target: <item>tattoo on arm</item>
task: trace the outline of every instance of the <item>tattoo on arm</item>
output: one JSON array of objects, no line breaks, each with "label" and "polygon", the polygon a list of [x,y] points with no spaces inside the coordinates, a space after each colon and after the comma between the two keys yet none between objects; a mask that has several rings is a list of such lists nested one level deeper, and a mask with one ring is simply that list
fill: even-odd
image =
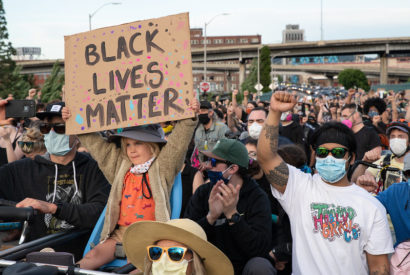
[{"label": "tattoo on arm", "polygon": [[277,126],[265,124],[265,137],[269,140],[270,146],[272,153],[276,153],[278,148],[279,128],[278,124]]},{"label": "tattoo on arm", "polygon": [[282,186],[286,186],[288,181],[289,174],[289,170],[287,165],[282,161],[279,165],[272,170],[269,170],[269,172],[265,174],[267,178],[270,183],[275,185]]},{"label": "tattoo on arm", "polygon": [[383,265],[383,269],[385,270],[375,270],[370,272],[371,275],[388,275],[390,274],[390,270],[389,267],[388,267],[385,265]]}]

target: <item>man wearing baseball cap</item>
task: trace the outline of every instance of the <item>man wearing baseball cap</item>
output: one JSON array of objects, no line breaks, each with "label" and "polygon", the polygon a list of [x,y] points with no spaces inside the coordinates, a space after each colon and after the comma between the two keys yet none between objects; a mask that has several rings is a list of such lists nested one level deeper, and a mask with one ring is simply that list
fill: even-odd
[{"label": "man wearing baseball cap", "polygon": [[[389,147],[391,152],[383,156],[378,155],[373,157],[370,152],[366,152],[363,161],[372,162],[383,167],[389,166],[403,170],[404,163],[404,159],[409,149],[409,139],[410,129],[406,121],[395,121],[387,126],[386,134],[389,139]],[[368,169],[365,165],[359,165],[355,170],[352,177],[352,181],[358,184],[376,184],[376,178],[380,177],[380,186],[378,191],[386,189],[395,183],[403,181],[403,176],[401,172],[387,171],[369,167]]]},{"label": "man wearing baseball cap", "polygon": [[[49,104],[44,112],[37,113],[37,117],[43,121],[39,127],[44,139],[47,151],[46,155],[37,155],[34,160],[27,158],[0,167],[0,198],[18,202],[16,207],[32,207],[41,213],[36,216],[28,236],[29,240],[36,239],[45,235],[72,228],[93,228],[107,201],[110,186],[95,161],[88,155],[76,151],[78,143],[76,136],[65,135],[65,123],[62,118],[62,109],[65,105],[63,101]],[[76,242],[74,246],[81,247]]]},{"label": "man wearing baseball cap", "polygon": [[190,202],[185,211],[185,216],[197,222],[205,231],[208,237],[208,241],[215,245],[226,254],[233,264],[236,274],[276,274],[276,270],[266,258],[271,246],[271,232],[272,224],[269,201],[265,192],[248,176],[247,171],[250,160],[246,148],[241,142],[230,139],[223,139],[218,141],[212,151],[201,151],[208,158],[208,176],[211,183],[200,186],[192,197]]}]

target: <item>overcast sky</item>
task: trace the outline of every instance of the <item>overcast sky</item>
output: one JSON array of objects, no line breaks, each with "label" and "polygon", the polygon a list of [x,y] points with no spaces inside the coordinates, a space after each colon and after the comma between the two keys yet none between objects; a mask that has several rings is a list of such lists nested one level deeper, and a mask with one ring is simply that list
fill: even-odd
[{"label": "overcast sky", "polygon": [[[305,31],[306,40],[311,41],[320,40],[320,0],[186,0],[115,0],[111,2],[121,2],[121,5],[109,5],[104,7],[96,13],[92,19],[92,25],[93,29],[184,12],[190,12],[190,27],[201,27],[216,15],[222,13],[229,13],[229,15],[216,18],[207,28],[208,36],[223,35],[247,35],[262,34],[262,43],[280,43],[283,30],[286,24],[299,24]],[[64,35],[70,35],[88,30],[88,14],[92,13],[102,5],[112,1],[84,0],[3,0],[10,39],[14,47],[42,47],[42,59],[64,58]],[[345,0],[341,1],[329,0],[323,0],[323,12],[324,40],[363,38],[394,37],[410,36],[410,0]]]}]

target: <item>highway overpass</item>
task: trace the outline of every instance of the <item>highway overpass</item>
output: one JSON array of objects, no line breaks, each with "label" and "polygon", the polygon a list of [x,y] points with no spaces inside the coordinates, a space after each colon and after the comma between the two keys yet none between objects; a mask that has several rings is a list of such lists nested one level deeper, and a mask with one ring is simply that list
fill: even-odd
[{"label": "highway overpass", "polygon": [[[275,44],[238,46],[226,47],[214,47],[207,49],[207,61],[239,61],[239,77],[243,80],[245,76],[245,60],[257,57],[257,49],[267,45],[271,52],[271,56],[288,58],[293,57],[318,56],[330,56],[372,54],[378,54],[381,60],[379,72],[380,78],[380,83],[387,83],[388,73],[388,64],[387,60],[390,54],[410,54],[410,37],[399,37],[397,38],[352,39],[346,40],[335,40],[323,41],[303,42]],[[204,56],[204,51],[200,48],[191,49],[193,62],[203,62]]]}]

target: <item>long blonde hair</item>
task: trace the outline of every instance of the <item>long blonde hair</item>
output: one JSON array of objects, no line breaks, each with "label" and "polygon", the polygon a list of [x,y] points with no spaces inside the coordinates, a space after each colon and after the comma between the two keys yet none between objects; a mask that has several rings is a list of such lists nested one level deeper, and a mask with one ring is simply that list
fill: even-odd
[{"label": "long blonde hair", "polygon": [[[193,268],[192,275],[207,275],[207,272],[201,258],[200,257],[197,253],[192,250],[191,250],[193,254]],[[152,263],[149,259],[147,255],[144,260],[144,275],[152,275]]]}]

